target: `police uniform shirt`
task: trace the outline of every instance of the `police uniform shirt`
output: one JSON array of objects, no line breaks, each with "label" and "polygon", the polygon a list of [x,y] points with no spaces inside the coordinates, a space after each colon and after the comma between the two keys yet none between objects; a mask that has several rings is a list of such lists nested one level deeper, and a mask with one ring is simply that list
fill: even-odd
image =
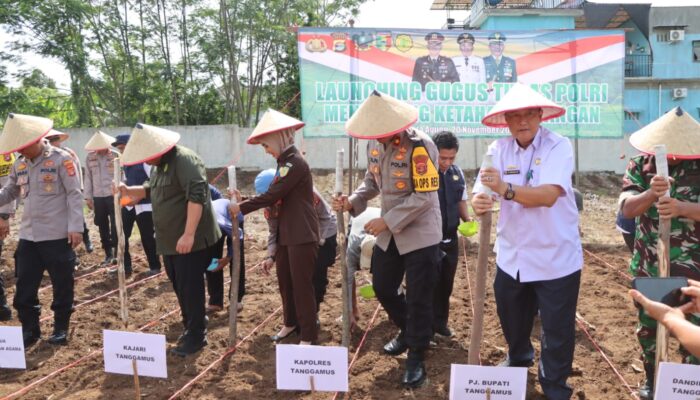
[{"label": "police uniform shirt", "polygon": [[11,169],[8,185],[0,189],[0,204],[6,204],[19,197],[23,198],[24,207],[19,235],[20,239],[32,241],[42,241],[63,239],[67,238],[69,232],[76,233],[83,233],[83,201],[76,167],[69,153],[61,149],[52,146],[44,141],[41,153],[33,160],[29,160],[23,157],[19,157]]},{"label": "police uniform shirt", "polygon": [[87,154],[86,161],[86,170],[84,184],[85,198],[90,199],[97,197],[108,197],[113,195],[112,190],[112,183],[114,176],[114,154],[110,151],[106,154],[100,154],[94,151]]},{"label": "police uniform shirt", "polygon": [[[14,154],[5,154],[7,155],[0,156],[0,187],[4,187],[8,184],[10,177],[10,173],[15,160]],[[16,201],[12,201],[4,205],[0,206],[0,213],[9,214],[14,214],[16,206]]]},{"label": "police uniform shirt", "polygon": [[486,82],[517,82],[517,78],[516,63],[514,59],[502,55],[498,63],[494,57],[490,55],[484,58],[484,62],[486,70]]},{"label": "police uniform shirt", "polygon": [[430,138],[423,132],[411,128],[398,134],[385,146],[374,139],[369,142],[367,148],[368,169],[362,183],[349,198],[352,208],[351,213],[354,217],[360,214],[366,209],[369,200],[381,194],[381,214],[389,229],[378,234],[376,244],[386,251],[392,238],[394,238],[399,254],[403,254],[439,243],[442,237],[442,223],[437,188],[437,184],[434,191],[419,192],[415,190],[412,179],[411,162],[413,152],[419,141],[423,142],[431,160],[438,160],[438,149]]},{"label": "police uniform shirt", "polygon": [[482,83],[486,82],[486,72],[484,60],[480,57],[472,55],[470,56],[461,56],[453,57],[452,60],[458,73],[460,82],[465,83]]},{"label": "police uniform shirt", "polygon": [[423,90],[425,90],[425,86],[427,82],[435,81],[444,82],[459,82],[459,76],[451,59],[443,56],[439,56],[432,60],[429,55],[417,58],[414,67],[412,80],[420,83]]}]

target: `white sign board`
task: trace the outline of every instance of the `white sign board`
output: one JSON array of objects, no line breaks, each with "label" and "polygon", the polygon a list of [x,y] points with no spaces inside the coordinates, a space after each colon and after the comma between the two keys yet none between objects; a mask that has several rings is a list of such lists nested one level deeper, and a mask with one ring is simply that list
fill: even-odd
[{"label": "white sign board", "polygon": [[7,326],[0,326],[0,368],[17,369],[26,369],[26,365],[24,347],[21,327]]},{"label": "white sign board", "polygon": [[679,364],[666,362],[662,362],[659,366],[658,375],[655,386],[655,399],[694,400],[700,398],[700,366],[696,365]]},{"label": "white sign board", "polygon": [[306,391],[311,390],[311,377],[313,377],[314,391],[334,391],[348,392],[348,357],[347,348],[343,347],[299,345],[289,345],[277,344],[276,349],[276,374],[278,390],[299,390]]},{"label": "white sign board", "polygon": [[164,335],[138,333],[121,331],[103,330],[105,372],[129,375],[133,375],[132,360],[136,360],[139,376],[145,376],[161,378],[167,378],[166,345],[166,340]]},{"label": "white sign board", "polygon": [[451,368],[450,391],[449,400],[482,400],[486,399],[487,391],[490,391],[490,400],[524,400],[526,395],[527,377],[527,368],[507,367],[498,367],[452,364]]}]

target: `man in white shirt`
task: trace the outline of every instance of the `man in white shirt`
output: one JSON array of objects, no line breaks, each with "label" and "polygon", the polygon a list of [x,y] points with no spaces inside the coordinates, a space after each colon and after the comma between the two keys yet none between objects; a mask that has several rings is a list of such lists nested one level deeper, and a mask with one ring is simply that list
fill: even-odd
[{"label": "man in white shirt", "polygon": [[578,214],[570,177],[573,170],[573,152],[569,140],[541,126],[541,122],[564,114],[565,110],[525,85],[515,84],[482,120],[483,124],[492,127],[508,127],[512,136],[494,141],[486,152],[493,158],[493,167],[481,168],[471,203],[476,214],[480,215],[492,208],[494,198],[484,192],[484,187],[491,189],[494,197],[501,199],[501,209],[497,227],[496,257],[497,269],[494,287],[498,316],[509,348],[508,357],[501,365],[524,367],[533,365],[534,351],[530,339],[534,318],[539,310],[542,324],[541,353],[539,380],[546,397],[553,400],[569,399],[574,391],[566,384],[573,360],[575,340],[575,316],[583,259],[578,227]]},{"label": "man in white shirt", "polygon": [[457,40],[461,52],[461,56],[452,57],[452,60],[459,75],[459,81],[463,83],[481,83],[486,82],[485,73],[485,66],[482,58],[474,55],[473,54],[475,39],[473,35],[469,33],[463,33],[458,36]]}]

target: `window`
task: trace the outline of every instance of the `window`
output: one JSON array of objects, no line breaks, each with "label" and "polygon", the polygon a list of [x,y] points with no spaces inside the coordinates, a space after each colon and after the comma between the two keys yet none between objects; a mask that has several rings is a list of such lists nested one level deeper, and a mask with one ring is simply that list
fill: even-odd
[{"label": "window", "polygon": [[625,120],[628,121],[638,121],[640,117],[641,112],[639,111],[631,111],[625,110],[624,112]]},{"label": "window", "polygon": [[661,32],[657,32],[656,35],[657,42],[669,42],[670,40],[670,32],[668,31],[659,31]]},{"label": "window", "polygon": [[700,40],[696,40],[692,42],[693,61],[696,62],[700,62]]}]

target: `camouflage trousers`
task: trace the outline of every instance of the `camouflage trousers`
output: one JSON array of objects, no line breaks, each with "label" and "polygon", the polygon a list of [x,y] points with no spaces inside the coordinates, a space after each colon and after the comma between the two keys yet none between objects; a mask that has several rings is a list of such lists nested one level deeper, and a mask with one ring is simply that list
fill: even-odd
[{"label": "camouflage trousers", "polygon": [[[636,334],[642,349],[642,360],[645,365],[655,365],[657,322],[642,310],[639,310],[639,322],[636,330]],[[690,354],[686,349],[681,346],[680,351],[682,357],[683,363],[688,364],[700,365],[700,359]],[[700,326],[700,318],[694,315],[690,315],[686,317],[692,324]]]}]

